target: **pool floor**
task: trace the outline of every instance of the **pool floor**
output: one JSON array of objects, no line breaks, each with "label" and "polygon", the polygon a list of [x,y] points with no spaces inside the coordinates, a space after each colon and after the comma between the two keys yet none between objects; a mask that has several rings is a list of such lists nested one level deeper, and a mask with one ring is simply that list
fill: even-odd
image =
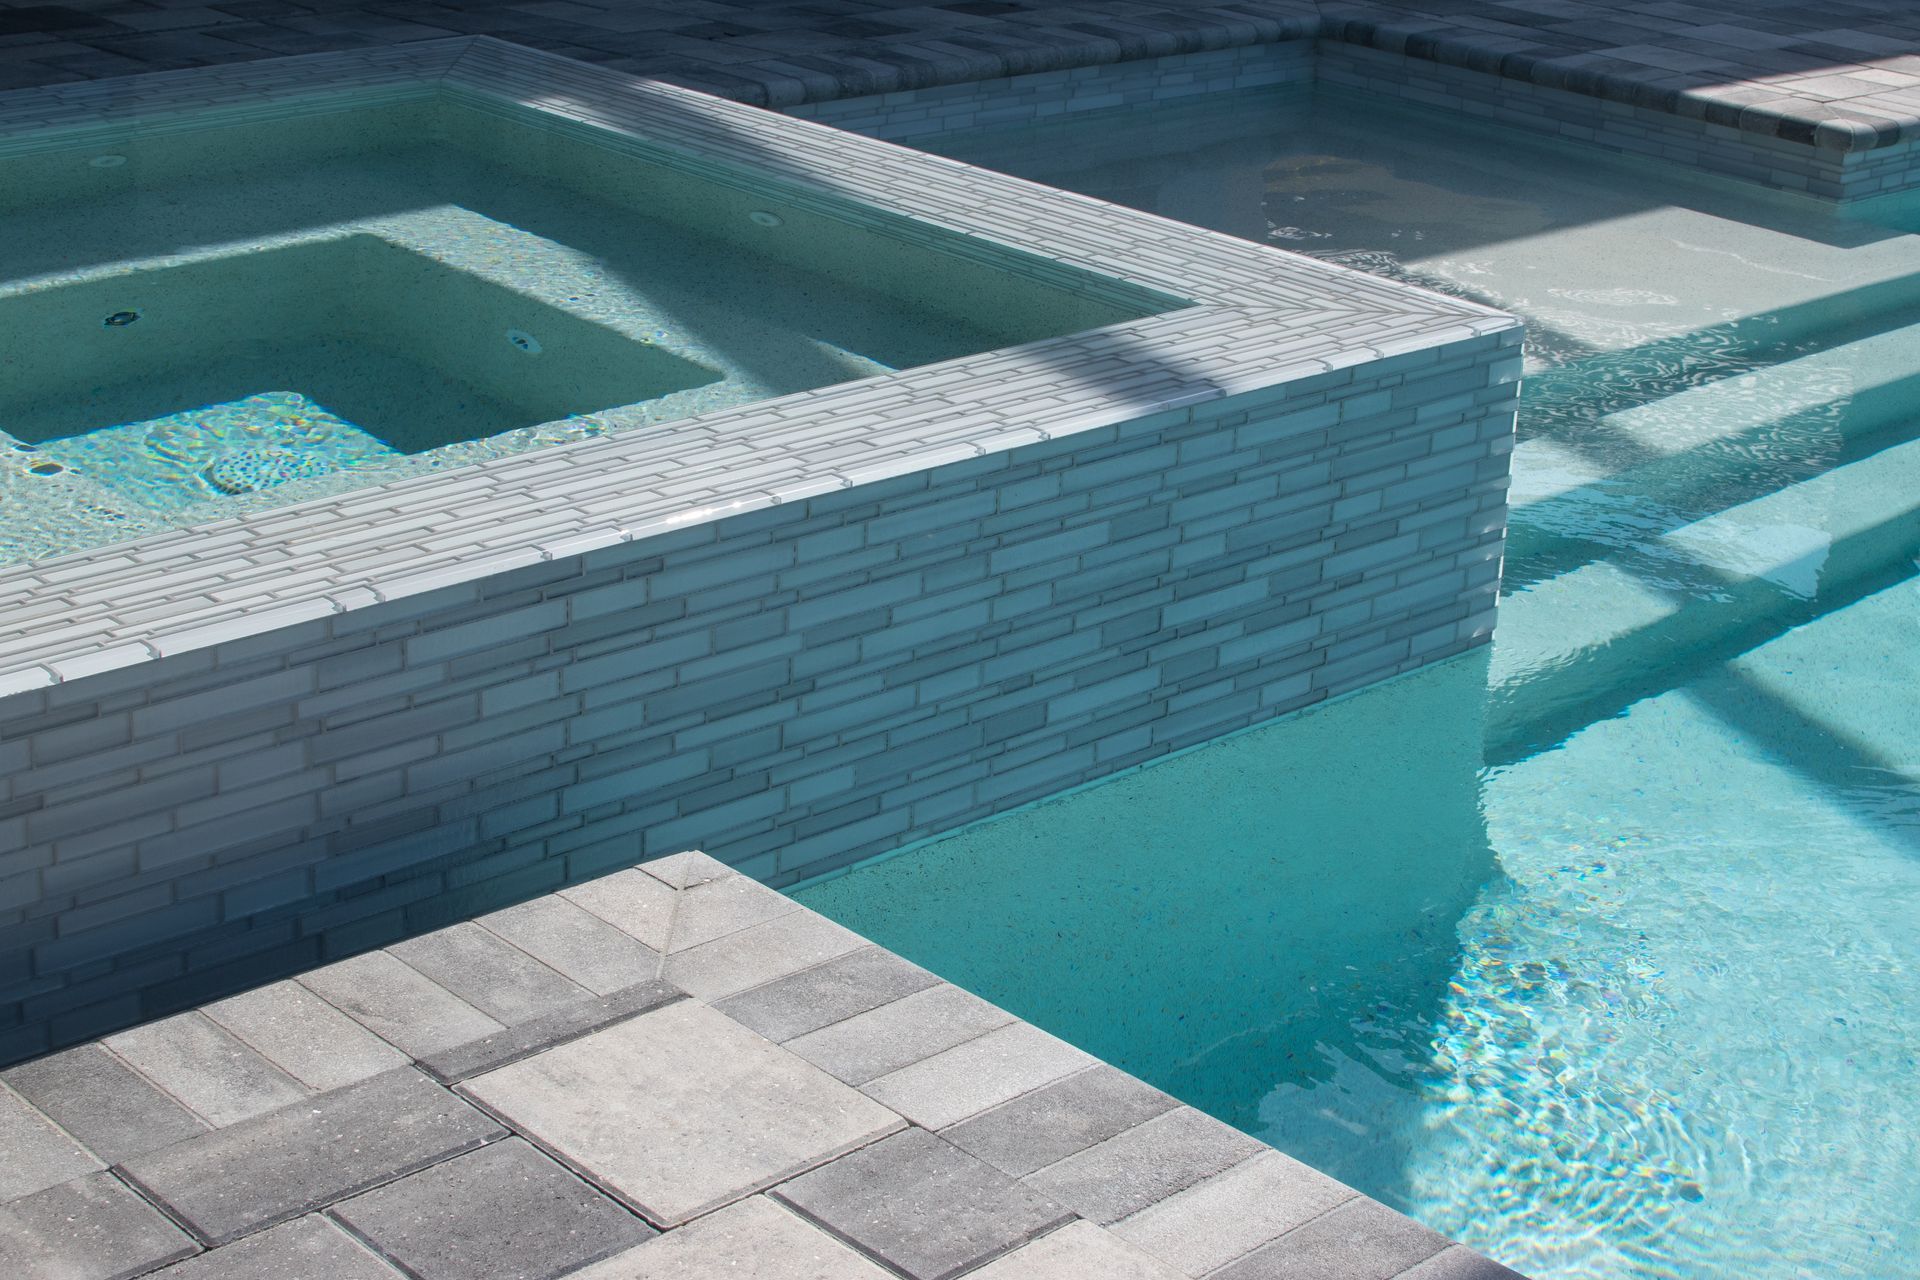
[{"label": "pool floor", "polygon": [[1920,1251],[1920,1051],[1907,1024],[1920,995],[1920,439],[1920,241],[1900,229],[1840,219],[1808,203],[1406,116],[1350,96],[1292,93],[941,140],[935,150],[1486,301],[1526,316],[1531,339],[1502,614],[1493,648],[802,889],[807,904],[1510,1265],[1543,1279],[1894,1276]]}]

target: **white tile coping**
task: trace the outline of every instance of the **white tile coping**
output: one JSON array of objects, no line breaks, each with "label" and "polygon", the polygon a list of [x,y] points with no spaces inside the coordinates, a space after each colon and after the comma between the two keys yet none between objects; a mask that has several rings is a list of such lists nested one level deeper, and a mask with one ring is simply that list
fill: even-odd
[{"label": "white tile coping", "polygon": [[120,139],[192,125],[195,113],[229,120],[402,95],[449,92],[579,123],[669,153],[677,164],[793,199],[857,204],[964,235],[990,253],[1016,250],[1193,303],[1145,319],[736,407],[614,436],[579,441],[0,570],[0,697],[694,525],[1514,327],[1520,322],[1502,312],[846,132],[481,37],[179,71],[0,94],[0,152],[72,144],[75,135],[110,129]]}]

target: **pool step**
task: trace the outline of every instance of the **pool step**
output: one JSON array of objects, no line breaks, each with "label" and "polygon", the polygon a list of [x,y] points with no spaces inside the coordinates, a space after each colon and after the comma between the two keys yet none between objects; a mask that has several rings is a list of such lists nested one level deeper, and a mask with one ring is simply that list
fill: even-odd
[{"label": "pool step", "polygon": [[1509,552],[1509,586],[1531,583],[1575,567],[1610,546],[1627,546],[1644,539],[1650,527],[1672,527],[1753,498],[1787,479],[1859,457],[1862,443],[1877,448],[1875,437],[1911,417],[1920,399],[1920,323],[1907,323],[1756,370],[1681,390],[1665,398],[1608,415],[1603,420],[1606,453],[1636,459],[1618,471],[1561,441],[1540,436],[1517,447]]},{"label": "pool step", "polygon": [[1491,681],[1488,741],[1492,755],[1557,736],[1560,732],[1665,686],[1703,654],[1764,626],[1801,620],[1920,553],[1920,439],[1906,439],[1800,482],[1652,537],[1633,548],[1516,590],[1500,604]]}]

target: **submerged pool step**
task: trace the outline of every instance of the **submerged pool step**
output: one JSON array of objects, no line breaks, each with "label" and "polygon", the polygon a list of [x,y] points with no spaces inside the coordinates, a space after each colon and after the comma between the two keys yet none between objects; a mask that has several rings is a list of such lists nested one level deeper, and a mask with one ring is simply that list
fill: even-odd
[{"label": "submerged pool step", "polygon": [[1616,471],[1561,441],[1543,435],[1516,447],[1509,583],[1530,583],[1576,567],[1609,543],[1639,540],[1664,520],[1671,526],[1759,496],[1788,478],[1858,457],[1861,447],[1885,443],[1874,438],[1909,419],[1920,399],[1920,324],[1910,322],[1746,373],[1711,381],[1603,418],[1607,449],[1637,460]]},{"label": "submerged pool step", "polygon": [[1787,623],[1815,615],[1829,601],[1920,553],[1920,439],[1907,439],[1813,477],[1656,536],[1634,548],[1520,589],[1501,601],[1496,633],[1488,737],[1493,753],[1577,726],[1581,713],[1606,714],[1661,687],[1704,655],[1770,622]]}]

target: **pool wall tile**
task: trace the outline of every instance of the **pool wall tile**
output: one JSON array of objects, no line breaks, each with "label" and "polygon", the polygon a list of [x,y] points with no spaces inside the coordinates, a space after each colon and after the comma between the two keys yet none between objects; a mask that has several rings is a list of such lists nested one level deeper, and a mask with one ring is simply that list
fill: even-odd
[{"label": "pool wall tile", "polygon": [[[508,905],[650,856],[695,845],[771,884],[788,884],[1456,653],[1490,638],[1519,362],[1518,323],[1498,312],[811,124],[482,39],[436,69],[364,54],[149,83],[156,101],[275,112],[329,74],[394,90],[437,74],[441,91],[682,163],[739,187],[910,237],[922,233],[1007,271],[1165,308],[1143,318],[0,571],[0,597],[26,600],[26,628],[0,636],[0,672],[24,673],[0,711],[0,865],[0,1057],[23,1057]],[[747,937],[675,958],[707,990],[764,973]],[[68,129],[100,104],[50,90],[27,96]],[[89,668],[86,654],[138,650],[146,660]],[[1094,84],[1092,73],[1047,81],[1052,92]],[[1221,50],[1220,68],[1253,66],[1253,53]],[[846,940],[815,938],[825,960]]]}]

